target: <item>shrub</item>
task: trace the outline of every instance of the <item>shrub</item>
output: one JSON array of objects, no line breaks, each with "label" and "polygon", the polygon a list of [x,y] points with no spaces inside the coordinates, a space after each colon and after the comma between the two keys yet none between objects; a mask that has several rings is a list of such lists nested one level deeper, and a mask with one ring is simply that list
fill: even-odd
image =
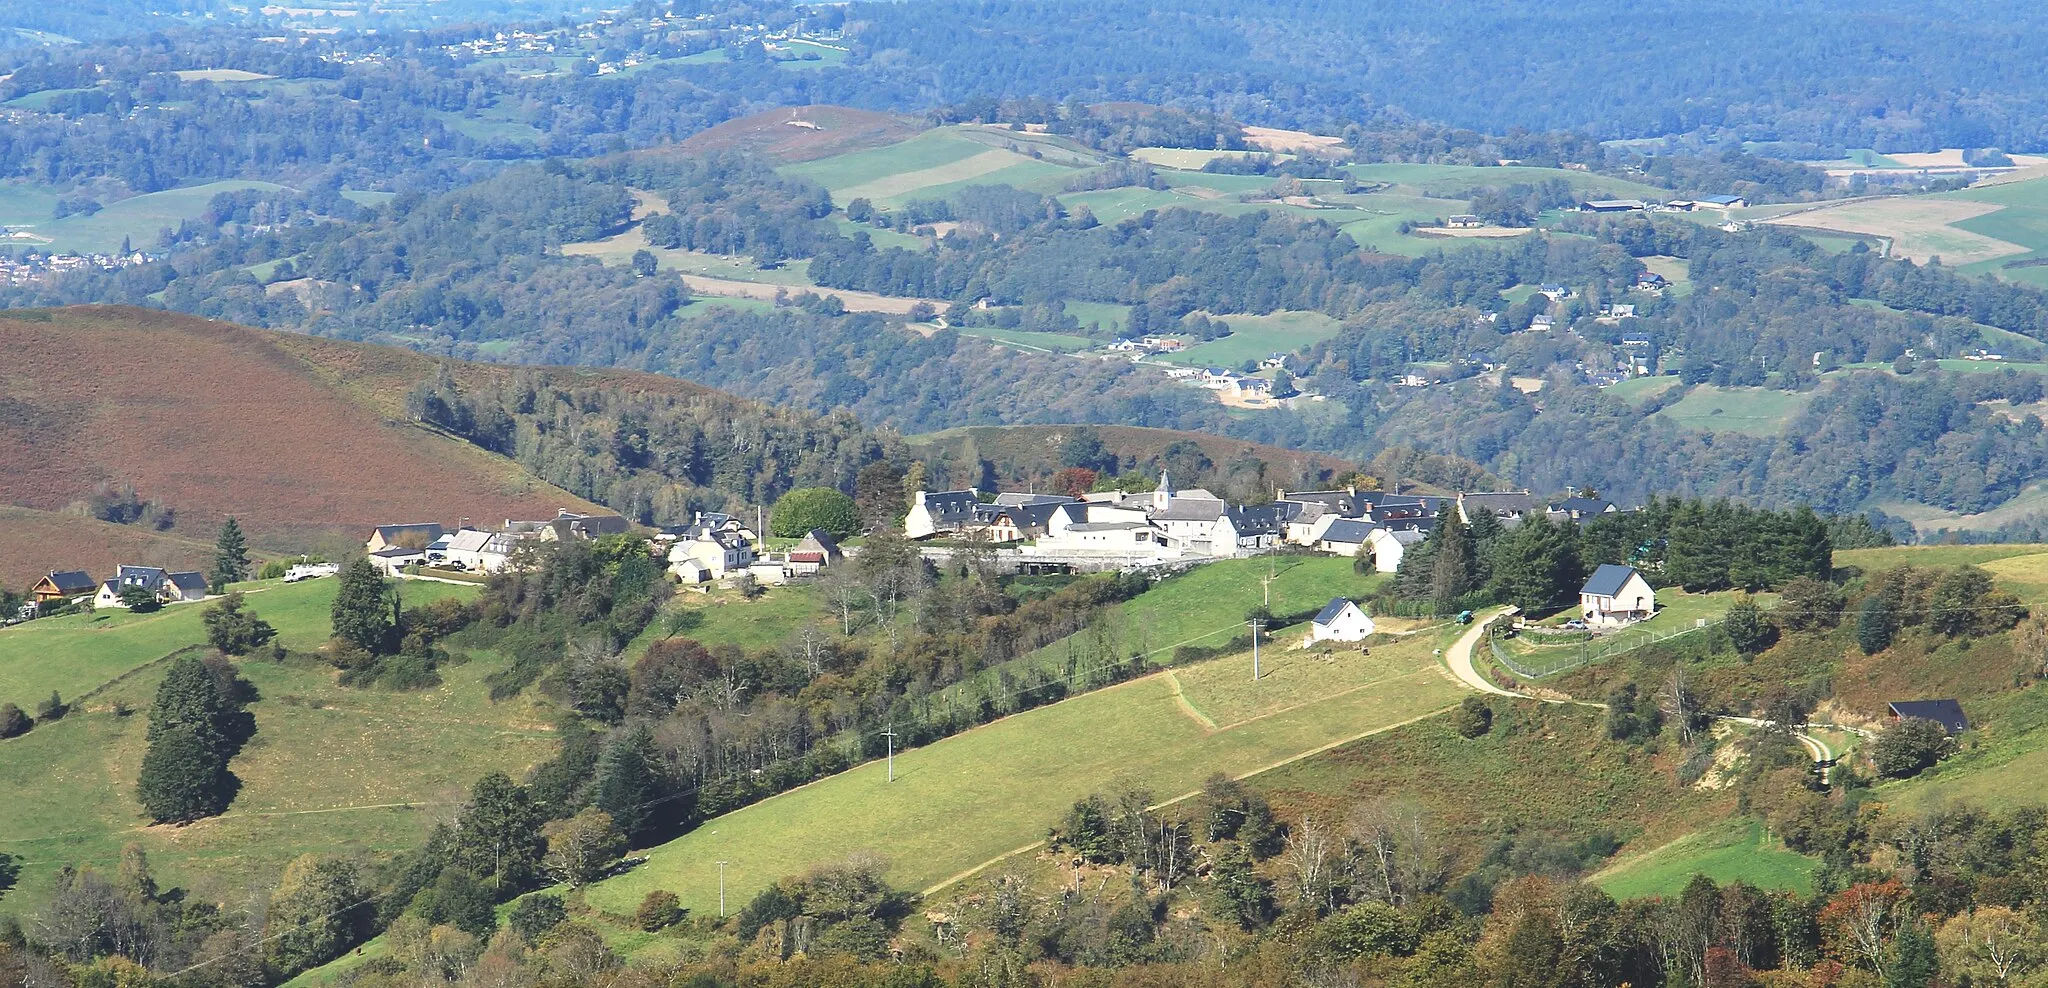
[{"label": "shrub", "polygon": [[275,634],[274,628],[244,608],[244,598],[240,592],[234,592],[205,610],[202,619],[213,647],[228,655],[243,655],[268,642]]},{"label": "shrub", "polygon": [[543,936],[566,919],[566,912],[562,900],[557,896],[549,894],[534,894],[521,898],[508,917],[508,925],[512,931],[530,946],[536,945]]},{"label": "shrub", "polygon": [[58,692],[53,690],[51,694],[38,705],[36,719],[41,722],[49,722],[61,719],[69,710],[68,705],[63,702]]},{"label": "shrub", "polygon": [[0,704],[0,739],[13,738],[26,733],[33,727],[33,721],[14,703]]},{"label": "shrub", "polygon": [[681,921],[685,914],[678,897],[672,892],[657,889],[649,892],[639,904],[634,916],[635,926],[646,932],[657,932]]},{"label": "shrub", "polygon": [[1493,711],[1483,698],[1474,695],[1465,697],[1453,715],[1453,724],[1458,733],[1465,738],[1474,739],[1485,735],[1490,731],[1493,719]]},{"label": "shrub", "polygon": [[1900,778],[1910,777],[1934,765],[1951,751],[1952,743],[1944,727],[1937,722],[1921,718],[1901,718],[1881,731],[1871,751],[1872,764],[1881,777]]}]

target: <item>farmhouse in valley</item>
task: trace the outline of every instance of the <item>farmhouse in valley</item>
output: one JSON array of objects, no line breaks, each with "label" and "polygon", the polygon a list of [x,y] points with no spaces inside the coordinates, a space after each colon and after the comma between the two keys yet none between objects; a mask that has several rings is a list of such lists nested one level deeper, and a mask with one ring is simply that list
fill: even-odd
[{"label": "farmhouse in valley", "polygon": [[192,571],[172,573],[158,567],[119,565],[114,579],[103,582],[93,598],[95,607],[124,608],[129,605],[123,601],[123,593],[139,590],[151,593],[159,604],[204,600],[208,594],[208,585],[204,575]]},{"label": "farmhouse in valley", "polygon": [[445,533],[439,523],[407,523],[376,526],[366,544],[366,551],[373,553],[381,549],[396,547],[423,549]]},{"label": "farmhouse in valley", "polygon": [[1580,601],[1584,619],[1590,626],[1607,628],[1620,627],[1651,617],[1655,612],[1655,592],[1639,572],[1629,565],[1603,564],[1597,568],[1581,589]]}]

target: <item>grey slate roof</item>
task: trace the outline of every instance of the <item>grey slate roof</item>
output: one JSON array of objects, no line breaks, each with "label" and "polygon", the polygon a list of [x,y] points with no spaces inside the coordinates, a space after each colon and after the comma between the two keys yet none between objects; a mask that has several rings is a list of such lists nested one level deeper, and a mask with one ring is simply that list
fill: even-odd
[{"label": "grey slate roof", "polygon": [[1347,598],[1338,597],[1331,600],[1313,619],[1313,624],[1326,626],[1336,619],[1350,602]]},{"label": "grey slate roof", "polygon": [[195,571],[168,574],[168,581],[177,587],[182,595],[190,596],[196,594],[202,596],[207,592],[207,582],[203,574]]},{"label": "grey slate roof", "polygon": [[1073,502],[1078,499],[1065,495],[1026,493],[998,493],[994,504],[1007,507],[1034,505],[1055,505]]},{"label": "grey slate roof", "polygon": [[137,586],[153,589],[160,588],[168,576],[164,569],[157,567],[118,565],[115,582],[122,587]]},{"label": "grey slate roof", "polygon": [[51,571],[47,578],[60,593],[75,594],[90,592],[97,586],[97,582],[85,571]]},{"label": "grey slate roof", "polygon": [[939,527],[956,526],[973,521],[980,503],[976,491],[970,489],[954,491],[926,492],[923,504],[932,517],[935,525]]},{"label": "grey slate roof", "polygon": [[1281,504],[1233,507],[1228,510],[1234,526],[1240,535],[1272,534],[1280,532],[1284,527],[1286,519],[1286,510]]},{"label": "grey slate roof", "polygon": [[1332,523],[1324,532],[1322,541],[1335,543],[1362,544],[1367,540],[1371,532],[1376,526],[1364,521],[1344,519]]},{"label": "grey slate roof", "polygon": [[1571,497],[1563,500],[1552,506],[1550,510],[1570,514],[1575,517],[1587,515],[1596,515],[1608,512],[1616,507],[1612,502],[1602,499],[1579,497]]},{"label": "grey slate roof", "polygon": [[429,541],[440,538],[444,531],[440,523],[409,523],[377,526],[375,530],[388,544],[405,535],[421,535]]},{"label": "grey slate roof", "polygon": [[1059,501],[1040,502],[1007,506],[1002,509],[1019,529],[1042,529],[1046,527],[1055,513],[1067,503],[1064,499]]},{"label": "grey slate roof", "polygon": [[1969,725],[1958,701],[1949,698],[1937,700],[1897,701],[1888,704],[1891,712],[1901,718],[1918,718],[1936,721],[1952,736],[1967,729]]},{"label": "grey slate roof", "polygon": [[1169,503],[1166,509],[1157,513],[1154,517],[1164,521],[1214,521],[1222,517],[1226,509],[1225,502],[1219,499],[1195,498],[1176,496]]},{"label": "grey slate roof", "polygon": [[1619,564],[1603,564],[1597,568],[1582,588],[1581,593],[1596,596],[1611,597],[1617,595],[1632,576],[1638,573],[1633,567]]}]

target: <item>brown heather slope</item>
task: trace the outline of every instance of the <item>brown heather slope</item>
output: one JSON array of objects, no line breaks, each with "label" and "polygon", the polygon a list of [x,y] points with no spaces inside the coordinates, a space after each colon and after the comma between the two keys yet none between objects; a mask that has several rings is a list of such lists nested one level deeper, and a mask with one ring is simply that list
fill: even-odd
[{"label": "brown heather slope", "polygon": [[[698,133],[673,146],[637,153],[656,156],[678,153],[695,156],[720,151],[737,151],[760,155],[782,165],[896,144],[919,134],[924,128],[911,120],[890,114],[831,105],[811,105],[780,108],[731,120]],[[808,128],[792,121],[814,125]]]},{"label": "brown heather slope", "polygon": [[[224,516],[236,515],[260,549],[339,551],[379,522],[542,517],[561,507],[594,511],[596,506],[536,479],[509,460],[404,421],[405,390],[434,373],[435,360],[411,352],[261,331],[195,317],[120,307],[0,313],[0,503],[55,513],[105,482],[132,484],[141,496],[176,508],[175,535],[205,544]],[[0,528],[0,580],[16,586],[53,567],[105,569],[132,553],[176,555],[176,540],[146,544],[96,528],[89,521],[9,516]],[[463,366],[462,376],[510,372]]]}]

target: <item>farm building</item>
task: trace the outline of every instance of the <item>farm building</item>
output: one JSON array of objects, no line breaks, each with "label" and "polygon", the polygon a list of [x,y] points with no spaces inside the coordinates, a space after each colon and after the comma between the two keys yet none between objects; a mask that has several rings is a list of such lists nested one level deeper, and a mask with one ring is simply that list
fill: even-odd
[{"label": "farm building", "polygon": [[1578,207],[1579,212],[1596,213],[1608,213],[1647,210],[1647,203],[1639,199],[1610,199],[1608,200],[1592,200],[1582,201]]},{"label": "farm building", "polygon": [[1375,623],[1353,602],[1344,598],[1333,598],[1311,621],[1310,642],[1329,641],[1356,642],[1375,632]]},{"label": "farm building", "polygon": [[1651,617],[1655,611],[1655,592],[1634,567],[1616,564],[1604,564],[1598,567],[1581,589],[1580,598],[1584,618],[1588,624],[1598,627],[1619,627]]},{"label": "farm building", "polygon": [[1745,197],[1729,195],[1707,196],[1696,200],[1695,208],[1709,208],[1718,209],[1741,208],[1747,207],[1749,203]]},{"label": "farm building", "polygon": [[390,546],[369,552],[366,557],[379,572],[388,577],[396,577],[407,567],[424,563],[427,555],[423,549],[400,546]]},{"label": "farm building", "polygon": [[443,536],[444,530],[439,523],[408,523],[377,526],[366,543],[366,551],[373,553],[382,549],[400,546],[408,548],[422,549]]},{"label": "farm building", "polygon": [[1939,699],[1937,700],[1895,701],[1888,704],[1889,717],[1895,721],[1910,718],[1926,719],[1938,722],[1951,737],[1968,729],[1969,723],[1958,702],[1953,699]]},{"label": "farm building", "polygon": [[1446,221],[1446,225],[1451,228],[1475,228],[1483,226],[1483,222],[1479,216],[1471,214],[1457,214],[1449,217]]},{"label": "farm building", "polygon": [[33,600],[38,603],[76,598],[94,593],[99,584],[84,571],[52,571],[34,585],[31,592]]}]

